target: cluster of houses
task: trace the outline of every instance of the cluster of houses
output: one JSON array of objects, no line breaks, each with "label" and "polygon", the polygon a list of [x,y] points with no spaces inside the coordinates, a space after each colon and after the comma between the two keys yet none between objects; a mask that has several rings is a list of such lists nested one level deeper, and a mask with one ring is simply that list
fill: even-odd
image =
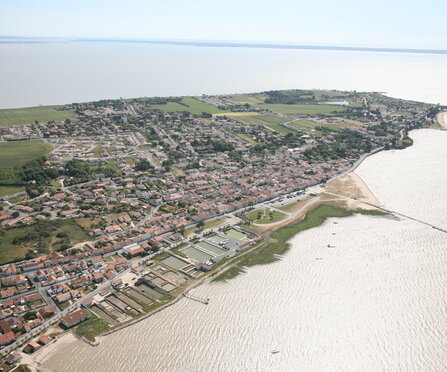
[{"label": "cluster of houses", "polygon": [[[7,345],[80,299],[84,299],[84,307],[91,305],[91,298],[86,297],[101,283],[110,282],[110,286],[101,290],[101,296],[122,285],[121,279],[115,277],[131,268],[135,258],[156,252],[167,243],[164,234],[182,229],[189,225],[320,183],[350,168],[353,162],[361,156],[361,150],[351,150],[348,157],[335,160],[311,161],[302,154],[320,143],[334,144],[335,133],[329,132],[316,137],[305,133],[282,134],[258,123],[250,125],[225,117],[203,118],[184,113],[147,112],[147,103],[138,100],[132,103],[109,101],[77,107],[78,118],[74,121],[54,122],[18,127],[14,130],[2,129],[2,137],[41,134],[55,145],[48,164],[61,167],[68,161],[74,159],[92,163],[113,163],[117,171],[113,176],[95,172],[86,183],[65,176],[61,185],[34,199],[13,204],[0,211],[0,223],[7,228],[64,218],[83,219],[82,227],[95,240],[60,252],[54,252],[25,261],[0,267],[0,347]],[[402,126],[423,118],[424,110],[416,111],[411,118],[380,102],[373,106],[375,113],[369,124],[376,125],[386,119],[390,124],[386,133],[377,133],[364,126],[354,126],[350,129],[358,133],[376,149],[395,136]],[[82,308],[63,317],[60,321],[65,328],[70,328],[89,318],[92,313]],[[235,111],[245,111],[250,108],[223,97],[201,97],[202,102],[223,107],[233,107]],[[26,344],[25,352],[33,352],[48,342],[47,338]],[[140,161],[147,161],[151,167],[142,170],[139,166]],[[8,355],[9,361],[14,362],[21,356],[14,353]],[[321,124],[328,124],[333,119],[317,118]],[[139,274],[144,268],[138,264],[132,271]]]}]

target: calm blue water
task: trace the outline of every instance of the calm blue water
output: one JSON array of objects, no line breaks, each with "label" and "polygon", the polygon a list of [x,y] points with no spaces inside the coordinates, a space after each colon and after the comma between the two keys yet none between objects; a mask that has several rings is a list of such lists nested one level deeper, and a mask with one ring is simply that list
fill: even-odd
[{"label": "calm blue water", "polygon": [[0,44],[0,108],[28,106],[42,104],[59,104],[107,98],[178,95],[222,94],[293,88],[311,88],[382,91],[397,97],[435,103],[447,104],[447,55],[368,52],[264,49],[220,47],[208,47],[96,42],[61,42],[52,43]]}]

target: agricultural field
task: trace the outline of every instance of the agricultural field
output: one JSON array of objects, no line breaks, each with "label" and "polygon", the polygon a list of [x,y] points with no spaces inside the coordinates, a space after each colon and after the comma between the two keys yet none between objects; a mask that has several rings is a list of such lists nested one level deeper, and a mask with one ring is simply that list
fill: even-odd
[{"label": "agricultural field", "polygon": [[62,121],[66,119],[72,119],[75,117],[73,112],[66,110],[61,111],[56,109],[64,106],[38,106],[36,107],[32,107],[12,109],[0,109],[0,127],[12,126],[33,123],[37,120],[39,122],[58,121]]},{"label": "agricultural field", "polygon": [[283,118],[271,115],[248,115],[246,116],[241,115],[232,118],[246,125],[261,125],[269,128],[272,130],[283,134],[294,133],[294,132],[278,124],[278,123],[285,122],[291,119],[287,118]]},{"label": "agricultural field", "polygon": [[47,155],[52,149],[51,145],[41,140],[29,140],[27,141],[20,141],[6,142],[0,143],[0,167],[9,167],[18,166],[22,165],[28,161]]},{"label": "agricultural field", "polygon": [[345,107],[336,105],[312,104],[259,104],[258,107],[269,110],[275,112],[285,114],[295,114],[316,115],[320,114],[329,115],[335,115],[345,111]]},{"label": "agricultural field", "polygon": [[233,101],[239,103],[245,104],[246,103],[253,105],[257,105],[263,103],[266,97],[267,99],[267,95],[259,93],[254,93],[256,94],[241,94],[230,96],[228,98]]},{"label": "agricultural field", "polygon": [[16,194],[16,193],[24,191],[26,189],[22,186],[0,186],[0,197],[2,197],[8,195]]},{"label": "agricultural field", "polygon": [[246,214],[247,218],[254,223],[261,224],[267,224],[277,222],[283,220],[286,216],[287,215],[283,213],[276,210],[268,209],[257,209],[259,210],[254,210]]},{"label": "agricultural field", "polygon": [[31,226],[18,227],[0,232],[1,236],[0,243],[0,264],[4,264],[16,260],[25,258],[25,253],[31,249],[39,248],[32,245],[41,244],[40,250],[47,252],[55,251],[65,246],[70,247],[77,243],[88,240],[89,237],[82,228],[71,219],[61,219],[63,220],[41,222]]},{"label": "agricultural field", "polygon": [[202,102],[194,98],[190,97],[184,97],[181,102],[188,106],[185,106],[175,102],[169,102],[166,104],[155,105],[151,105],[151,108],[160,110],[164,112],[168,112],[187,111],[191,113],[200,115],[204,112],[211,114],[217,114],[225,112],[213,106]]}]

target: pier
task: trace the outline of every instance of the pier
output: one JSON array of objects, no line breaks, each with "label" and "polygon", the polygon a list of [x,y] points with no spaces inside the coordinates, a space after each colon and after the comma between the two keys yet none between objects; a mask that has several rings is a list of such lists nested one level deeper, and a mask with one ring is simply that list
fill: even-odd
[{"label": "pier", "polygon": [[406,218],[423,224],[444,233],[447,233],[447,230],[440,227],[434,225],[428,222],[409,216],[399,212],[388,209],[385,208],[374,204],[369,202],[363,201],[363,203],[367,204],[374,207],[387,213],[392,214]]},{"label": "pier", "polygon": [[184,297],[194,301],[199,302],[203,304],[208,305],[209,301],[209,298],[205,298],[207,299],[198,296],[192,295],[188,293],[183,293],[183,295]]}]

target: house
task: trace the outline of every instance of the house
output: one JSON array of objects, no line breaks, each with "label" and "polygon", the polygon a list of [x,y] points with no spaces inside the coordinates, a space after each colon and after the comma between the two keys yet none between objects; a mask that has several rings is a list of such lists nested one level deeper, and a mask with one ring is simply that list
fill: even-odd
[{"label": "house", "polygon": [[141,273],[144,271],[144,267],[140,265],[136,267],[131,270],[136,274]]},{"label": "house", "polygon": [[121,227],[117,225],[113,225],[111,226],[107,226],[106,229],[105,229],[107,233],[111,234],[116,233],[122,231]]},{"label": "house", "polygon": [[11,331],[9,331],[4,334],[1,334],[0,337],[0,346],[4,346],[9,344],[13,342],[15,340],[15,336],[13,332]]},{"label": "house", "polygon": [[61,318],[61,322],[64,327],[69,328],[70,328],[90,318],[91,317],[91,313],[89,311],[81,309]]},{"label": "house", "polygon": [[67,293],[62,293],[55,296],[57,303],[62,304],[62,303],[66,302],[72,298],[70,297],[72,297],[70,292],[65,292]]},{"label": "house", "polygon": [[50,342],[50,338],[46,335],[41,336],[38,340],[38,343],[42,345],[45,345],[49,343]]},{"label": "house", "polygon": [[8,365],[12,365],[13,364],[17,361],[21,359],[23,359],[22,358],[21,354],[17,352],[15,352],[8,354],[8,355],[5,359],[5,361]]},{"label": "house", "polygon": [[112,270],[108,270],[105,274],[106,279],[110,279],[116,275],[117,275],[117,272],[116,271],[111,269]]},{"label": "house", "polygon": [[103,281],[104,277],[103,273],[101,272],[94,272],[92,275],[93,282],[95,283],[99,283]]},{"label": "house", "polygon": [[84,299],[81,304],[82,307],[87,308],[91,306],[94,302],[93,297],[89,297],[85,299]]},{"label": "house", "polygon": [[41,345],[39,343],[32,341],[27,344],[23,350],[24,352],[29,354],[32,353],[41,348]]},{"label": "house", "polygon": [[13,275],[17,274],[17,269],[15,264],[11,263],[11,265],[10,263],[5,271],[6,275]]},{"label": "house", "polygon": [[133,258],[131,257],[135,257],[144,253],[144,249],[137,244],[135,243],[123,248],[126,253],[127,256]]},{"label": "house", "polygon": [[38,270],[36,273],[36,277],[38,281],[42,281],[47,279],[47,275],[45,271],[43,270]]},{"label": "house", "polygon": [[44,318],[49,318],[55,314],[55,310],[54,307],[48,306],[39,310],[39,314]]},{"label": "house", "polygon": [[98,256],[94,257],[91,260],[92,263],[95,268],[100,268],[104,263],[104,261],[102,257]]},{"label": "house", "polygon": [[2,285],[6,287],[11,286],[15,286],[26,283],[26,281],[27,281],[25,277],[21,275],[20,275],[13,277],[9,278],[5,278],[1,280]]}]

